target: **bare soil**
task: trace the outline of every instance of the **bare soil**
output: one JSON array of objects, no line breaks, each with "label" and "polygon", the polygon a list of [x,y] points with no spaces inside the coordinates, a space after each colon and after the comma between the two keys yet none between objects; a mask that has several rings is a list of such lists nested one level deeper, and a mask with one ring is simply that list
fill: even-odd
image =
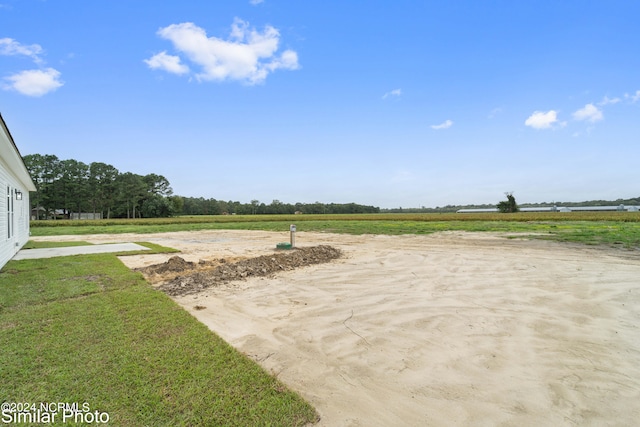
[{"label": "bare soil", "polygon": [[141,272],[150,283],[157,285],[159,289],[171,296],[181,296],[198,293],[206,289],[228,283],[232,281],[241,280],[251,277],[272,276],[276,273],[316,264],[325,263],[341,257],[341,250],[325,245],[301,248],[250,258],[221,258],[209,261],[189,262],[178,256],[174,256],[163,263],[135,269]]}]

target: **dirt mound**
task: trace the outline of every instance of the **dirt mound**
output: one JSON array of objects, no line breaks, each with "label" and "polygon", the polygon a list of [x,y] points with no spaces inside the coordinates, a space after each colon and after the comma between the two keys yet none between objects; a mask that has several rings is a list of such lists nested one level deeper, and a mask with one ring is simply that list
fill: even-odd
[{"label": "dirt mound", "polygon": [[[175,277],[157,288],[172,296],[178,296],[196,293],[208,288],[236,280],[241,280],[249,277],[268,276],[280,271],[284,271],[306,266],[328,262],[341,256],[341,251],[330,246],[322,245],[317,247],[298,248],[288,251],[246,259],[231,263],[220,261],[216,267],[212,268],[205,263],[200,263],[200,268],[193,263],[183,262],[192,266],[191,271]],[[150,272],[157,266],[151,266],[144,269]],[[172,262],[177,265],[185,265],[176,260]],[[159,266],[169,263],[172,259]]]},{"label": "dirt mound", "polygon": [[147,267],[144,269],[147,273],[152,274],[163,274],[169,272],[181,272],[185,271],[192,270],[195,264],[192,262],[187,261],[182,258],[178,256],[174,256],[164,263],[151,266]]},{"label": "dirt mound", "polygon": [[206,271],[211,270],[223,264],[240,260],[245,258],[238,257],[228,258],[223,258],[211,260],[201,260],[197,263],[187,261],[178,256],[173,256],[164,263],[151,265],[145,267],[135,268],[134,271],[140,272],[144,275],[146,280],[155,285],[170,281],[186,273],[191,273],[195,271]]}]

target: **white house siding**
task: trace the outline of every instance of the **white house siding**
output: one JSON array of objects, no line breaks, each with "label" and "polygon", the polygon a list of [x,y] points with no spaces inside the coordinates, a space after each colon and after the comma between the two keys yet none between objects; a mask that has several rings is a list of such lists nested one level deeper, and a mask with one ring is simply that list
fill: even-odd
[{"label": "white house siding", "polygon": [[[0,267],[12,258],[29,239],[29,220],[30,216],[29,201],[29,191],[19,184],[9,173],[3,161],[0,161]],[[22,200],[16,200],[16,190],[22,194]],[[9,189],[9,197],[7,197],[7,189]]]},{"label": "white house siding", "polygon": [[35,187],[32,181],[2,117],[0,115],[0,269],[27,243],[29,236],[29,228],[30,212],[29,191],[35,191]]}]

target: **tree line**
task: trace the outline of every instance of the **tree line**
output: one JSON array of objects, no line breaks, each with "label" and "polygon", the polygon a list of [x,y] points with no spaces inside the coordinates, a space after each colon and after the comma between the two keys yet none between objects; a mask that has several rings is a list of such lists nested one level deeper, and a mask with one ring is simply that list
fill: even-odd
[{"label": "tree line", "polygon": [[30,196],[34,219],[45,219],[71,218],[73,213],[82,213],[99,214],[105,218],[167,217],[182,211],[181,198],[172,196],[172,190],[168,180],[161,175],[156,174],[140,175],[129,172],[120,173],[114,166],[96,161],[88,165],[73,159],[61,160],[55,155],[32,154],[23,157],[24,162],[38,191]]},{"label": "tree line", "polygon": [[257,214],[293,214],[297,213],[312,214],[347,214],[380,213],[380,207],[363,205],[352,203],[341,204],[316,202],[312,203],[284,203],[278,200],[273,200],[270,204],[266,204],[257,200],[253,200],[249,203],[242,203],[235,201],[222,201],[213,199],[182,197],[183,205],[182,213],[186,215],[207,215],[230,214],[246,215]]},{"label": "tree line", "polygon": [[190,197],[175,196],[169,182],[164,176],[153,173],[146,175],[118,171],[114,166],[99,162],[87,164],[73,159],[61,160],[55,155],[32,154],[22,157],[37,190],[30,196],[34,219],[51,219],[80,217],[80,213],[102,218],[141,218],[166,217],[178,215],[267,214],[293,214],[297,212],[309,214],[323,213],[330,214],[363,213],[379,213],[379,207],[361,205],[354,203],[341,204],[329,203],[283,203],[274,199],[269,205],[254,199],[249,203]]}]

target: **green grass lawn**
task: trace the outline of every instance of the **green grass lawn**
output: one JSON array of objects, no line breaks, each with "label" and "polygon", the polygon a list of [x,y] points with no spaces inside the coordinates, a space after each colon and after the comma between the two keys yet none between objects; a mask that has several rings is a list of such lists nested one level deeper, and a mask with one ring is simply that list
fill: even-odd
[{"label": "green grass lawn", "polygon": [[[249,359],[235,350],[165,295],[153,289],[140,274],[129,270],[113,253],[31,260],[10,261],[0,272],[0,394],[2,402],[86,402],[92,411],[108,413],[110,425],[125,426],[301,426],[318,419],[312,407]],[[56,425],[64,425],[59,414]]]}]

